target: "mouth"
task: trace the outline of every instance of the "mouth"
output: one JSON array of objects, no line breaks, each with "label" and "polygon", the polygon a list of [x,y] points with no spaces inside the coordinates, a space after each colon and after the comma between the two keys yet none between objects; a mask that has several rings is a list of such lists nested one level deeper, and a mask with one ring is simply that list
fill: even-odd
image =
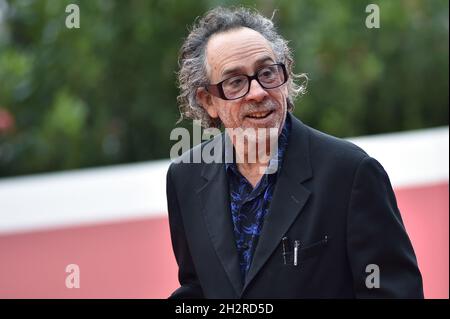
[{"label": "mouth", "polygon": [[272,110],[267,111],[255,112],[254,112],[245,116],[248,118],[260,120],[258,119],[264,119],[268,117],[275,111]]}]

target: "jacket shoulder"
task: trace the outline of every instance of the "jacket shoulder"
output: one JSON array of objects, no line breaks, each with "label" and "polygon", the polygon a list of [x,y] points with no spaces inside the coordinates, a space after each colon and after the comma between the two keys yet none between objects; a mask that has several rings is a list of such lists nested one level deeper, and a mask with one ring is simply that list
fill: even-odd
[{"label": "jacket shoulder", "polygon": [[366,151],[352,142],[330,135],[307,126],[309,133],[310,151],[312,156],[320,154],[320,157],[339,162],[341,161],[348,162],[359,162],[363,159],[369,156]]},{"label": "jacket shoulder", "polygon": [[[198,176],[201,172],[204,166],[209,162],[214,161],[218,161],[218,158],[222,156],[222,148],[223,144],[222,141],[224,137],[224,133],[221,133],[209,140],[203,142],[188,150],[178,157],[173,159],[172,160],[167,173],[176,178],[180,177],[183,178],[189,178],[189,176]],[[208,147],[208,151],[204,149]],[[205,155],[207,157],[205,161]]]}]

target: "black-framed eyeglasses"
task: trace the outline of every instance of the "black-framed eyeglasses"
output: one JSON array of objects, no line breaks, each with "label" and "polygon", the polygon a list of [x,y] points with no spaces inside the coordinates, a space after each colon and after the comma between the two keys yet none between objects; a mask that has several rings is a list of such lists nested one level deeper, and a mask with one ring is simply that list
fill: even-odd
[{"label": "black-framed eyeglasses", "polygon": [[247,94],[250,90],[251,83],[254,78],[263,89],[274,89],[286,83],[288,79],[288,75],[284,63],[277,63],[271,65],[265,66],[257,70],[255,74],[251,76],[247,75],[239,75],[228,78],[216,84],[210,84],[205,86],[206,90],[213,95],[225,100],[233,100],[241,98]]}]

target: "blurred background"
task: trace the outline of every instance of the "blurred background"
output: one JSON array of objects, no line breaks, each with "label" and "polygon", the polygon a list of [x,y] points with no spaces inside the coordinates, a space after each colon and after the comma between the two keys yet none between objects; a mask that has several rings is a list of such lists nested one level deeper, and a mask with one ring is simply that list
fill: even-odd
[{"label": "blurred background", "polygon": [[[165,178],[170,148],[175,143],[168,138],[176,125],[192,129],[190,121],[176,124],[178,119],[176,75],[178,51],[194,19],[212,7],[242,4],[255,8],[268,17],[277,9],[274,18],[281,34],[289,41],[295,57],[295,72],[310,75],[308,93],[296,102],[295,115],[308,125],[338,137],[349,138],[362,146],[383,164],[391,177],[407,230],[411,237],[424,275],[427,298],[448,298],[448,214],[449,2],[445,0],[405,0],[365,1],[339,0],[230,1],[206,0],[124,1],[102,0],[0,0],[0,298],[59,298],[164,298],[177,286],[176,267],[170,246],[165,205]],[[69,289],[64,286],[66,264],[80,264],[81,289]],[[380,29],[367,29],[365,7],[372,2],[380,7]],[[80,7],[80,29],[66,29],[66,6],[73,3]]]}]

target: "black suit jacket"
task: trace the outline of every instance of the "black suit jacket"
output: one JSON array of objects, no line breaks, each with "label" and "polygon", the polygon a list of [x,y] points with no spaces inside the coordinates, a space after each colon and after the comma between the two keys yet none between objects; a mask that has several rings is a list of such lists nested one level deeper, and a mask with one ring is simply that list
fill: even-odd
[{"label": "black suit jacket", "polygon": [[[241,282],[231,216],[227,177],[223,163],[181,163],[206,146],[211,147],[223,142],[223,134],[187,152],[170,166],[167,176],[167,192],[169,220],[173,249],[179,268],[179,281],[181,285],[170,297],[177,298],[423,298],[422,281],[413,249],[403,224],[389,179],[383,167],[360,148],[349,142],[330,136],[306,126],[292,115],[288,115],[292,120],[292,128],[281,171],[277,179],[269,212],[265,218],[259,241],[245,282]],[[284,264],[281,239],[286,236],[290,241],[299,240],[301,244],[298,256],[298,267],[292,264],[292,254],[288,255],[288,263]],[[379,268],[379,288],[366,285],[366,281],[374,283],[374,277],[373,263]]]}]

